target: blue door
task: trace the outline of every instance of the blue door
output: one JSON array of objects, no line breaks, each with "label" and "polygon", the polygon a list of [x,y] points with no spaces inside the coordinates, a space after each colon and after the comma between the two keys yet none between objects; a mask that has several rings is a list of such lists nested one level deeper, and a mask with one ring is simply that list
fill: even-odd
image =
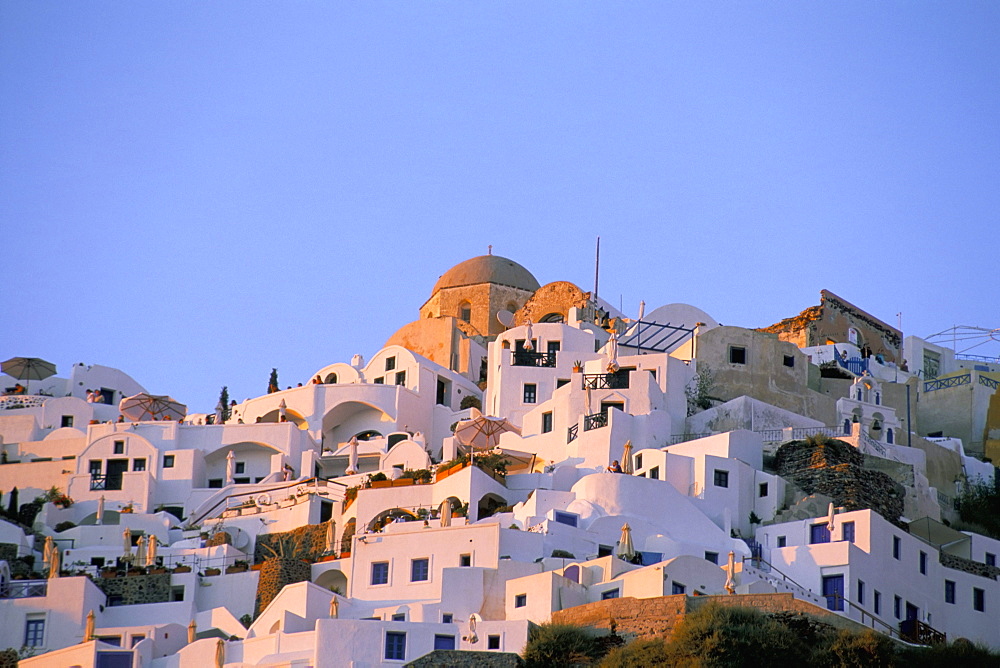
[{"label": "blue door", "polygon": [[817,524],[811,526],[810,531],[810,544],[826,543],[830,543],[830,533],[827,523]]},{"label": "blue door", "polygon": [[844,575],[834,575],[832,576],[824,576],[822,583],[823,594],[827,599],[827,605],[829,610],[834,610],[839,611],[844,609]]}]

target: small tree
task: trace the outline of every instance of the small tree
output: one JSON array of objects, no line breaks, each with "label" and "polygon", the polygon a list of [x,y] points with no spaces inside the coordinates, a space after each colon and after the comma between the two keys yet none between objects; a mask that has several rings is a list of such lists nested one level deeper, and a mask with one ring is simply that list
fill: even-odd
[{"label": "small tree", "polygon": [[278,378],[278,373],[276,368],[272,368],[269,380],[268,387],[268,393],[273,393],[279,391]]},{"label": "small tree", "polygon": [[711,408],[713,400],[718,399],[710,395],[715,385],[713,370],[705,363],[699,365],[699,370],[685,389],[685,394],[687,401],[687,414],[691,416],[700,411]]},{"label": "small tree", "polygon": [[16,486],[11,491],[7,510],[9,518],[16,519],[18,516],[18,500],[19,492]]},{"label": "small tree", "polygon": [[480,398],[473,395],[467,395],[463,397],[460,403],[460,409],[464,410],[470,408],[482,409]]},{"label": "small tree", "polygon": [[230,399],[227,386],[223,386],[220,394],[219,403],[221,407],[221,413],[223,422],[228,421],[231,416]]},{"label": "small tree", "polygon": [[543,624],[532,629],[523,652],[523,656],[526,668],[549,668],[554,666],[591,665],[600,655],[601,651],[593,637],[579,627],[569,625]]}]

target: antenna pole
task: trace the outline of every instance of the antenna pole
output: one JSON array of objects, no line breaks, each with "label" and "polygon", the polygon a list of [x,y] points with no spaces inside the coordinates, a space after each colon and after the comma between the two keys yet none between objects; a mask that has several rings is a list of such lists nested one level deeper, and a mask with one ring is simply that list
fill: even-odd
[{"label": "antenna pole", "polygon": [[597,240],[596,249],[595,268],[594,296],[595,305],[597,300],[598,292],[599,272],[600,250],[600,238],[598,235]]}]

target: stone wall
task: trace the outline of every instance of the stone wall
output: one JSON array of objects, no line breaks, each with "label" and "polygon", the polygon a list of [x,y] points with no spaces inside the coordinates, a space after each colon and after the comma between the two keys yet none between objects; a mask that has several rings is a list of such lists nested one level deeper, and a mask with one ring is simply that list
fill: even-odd
[{"label": "stone wall", "polygon": [[18,545],[9,543],[0,543],[0,561],[4,561],[13,562],[17,557],[18,549]]},{"label": "stone wall", "polygon": [[327,525],[323,524],[306,525],[287,532],[261,534],[257,536],[253,556],[255,564],[260,564],[276,556],[301,560],[315,561],[324,554]]},{"label": "stone wall", "polygon": [[540,322],[547,316],[557,313],[562,316],[564,322],[568,322],[568,315],[571,308],[585,308],[588,304],[589,293],[584,293],[579,287],[572,283],[564,281],[557,281],[545,285],[538,289],[526,303],[517,311],[515,321],[517,325],[524,325],[529,317],[534,323]]},{"label": "stone wall", "polygon": [[259,575],[254,614],[255,619],[263,611],[286,585],[311,580],[311,565],[299,559],[281,558],[274,558],[266,561],[262,564]]},{"label": "stone wall", "polygon": [[1000,575],[1000,568],[960,557],[939,551],[940,563],[945,567],[973,574],[982,577],[997,580]]},{"label": "stone wall", "polygon": [[114,596],[120,596],[122,605],[166,602],[170,600],[171,586],[171,576],[168,572],[164,574],[119,576],[114,578],[99,578],[94,581],[101,590],[110,598]]},{"label": "stone wall", "polygon": [[456,650],[435,650],[407,664],[405,668],[480,668],[517,668],[524,664],[519,655],[506,652],[491,652]]},{"label": "stone wall", "polygon": [[820,493],[831,497],[835,505],[843,507],[849,511],[867,509],[872,509],[888,521],[898,524],[903,511],[905,488],[884,473],[864,469],[865,456],[850,445],[838,440],[829,440],[824,443],[813,445],[806,441],[795,441],[781,446],[774,457],[777,473],[809,494]]}]

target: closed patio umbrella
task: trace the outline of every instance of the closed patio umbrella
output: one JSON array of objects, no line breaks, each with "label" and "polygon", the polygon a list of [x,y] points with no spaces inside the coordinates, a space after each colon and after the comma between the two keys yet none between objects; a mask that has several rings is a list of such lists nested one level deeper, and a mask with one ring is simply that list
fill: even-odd
[{"label": "closed patio umbrella", "polygon": [[223,424],[223,408],[222,403],[220,399],[215,408],[214,420],[213,423],[217,425]]},{"label": "closed patio umbrella", "polygon": [[132,557],[132,534],[130,529],[127,526],[123,531],[123,559],[126,561],[130,561]]},{"label": "closed patio umbrella", "polygon": [[229,450],[226,459],[226,467],[225,484],[230,485],[234,483],[235,469],[235,456],[233,450]]},{"label": "closed patio umbrella", "polygon": [[147,546],[145,564],[148,568],[156,565],[157,547],[158,542],[156,537],[152,535],[149,535],[147,541]]},{"label": "closed patio umbrella", "polygon": [[735,592],[735,556],[733,551],[730,551],[728,555],[728,559],[726,571],[727,573],[727,578],[724,587],[728,594],[733,595]]},{"label": "closed patio umbrella", "polygon": [[636,555],[633,544],[631,529],[628,523],[625,523],[622,528],[622,532],[616,554],[620,558],[627,561],[632,561]]},{"label": "closed patio umbrella", "polygon": [[147,536],[140,536],[137,542],[134,563],[137,567],[141,567],[145,565],[146,557],[146,552]]},{"label": "closed patio umbrella", "polygon": [[50,557],[50,564],[48,578],[56,578],[60,576],[61,560],[61,553],[57,546],[53,550]]},{"label": "closed patio umbrella", "polygon": [[332,519],[327,522],[327,526],[325,534],[325,538],[324,551],[329,554],[335,552],[335,529],[334,522]]},{"label": "closed patio umbrella", "polygon": [[831,537],[835,527],[835,508],[833,502],[830,502],[828,508],[828,518],[827,527]]},{"label": "closed patio umbrella", "polygon": [[97,508],[96,517],[96,524],[101,525],[103,524],[103,519],[105,508],[105,498],[103,494],[99,499]]},{"label": "closed patio umbrella", "polygon": [[87,615],[83,643],[89,642],[94,639],[95,631],[95,613],[92,608]]},{"label": "closed patio umbrella", "polygon": [[344,473],[348,475],[352,475],[357,473],[358,461],[358,440],[356,436],[352,436],[349,442],[349,457],[348,466]]},{"label": "closed patio umbrella", "polygon": [[182,419],[186,414],[186,406],[170,397],[163,395],[152,395],[145,393],[141,393],[122,399],[118,408],[125,418],[132,421],[157,420],[165,418],[176,420]]},{"label": "closed patio umbrella", "polygon": [[623,473],[628,474],[634,474],[634,468],[632,458],[632,445],[629,439],[623,447],[622,462],[621,462]]},{"label": "closed patio umbrella", "polygon": [[1,363],[0,364],[0,371],[12,377],[26,382],[26,386],[30,384],[30,380],[42,380],[56,374],[56,369],[55,365],[39,358],[23,357],[14,357]]},{"label": "closed patio umbrella", "polygon": [[51,562],[52,553],[55,549],[55,545],[54,540],[52,536],[47,536],[44,543],[43,552],[43,564],[47,564]]},{"label": "closed patio umbrella", "polygon": [[287,418],[287,406],[283,397],[278,405],[279,422],[281,418]]},{"label": "closed patio umbrella", "polygon": [[614,373],[618,371],[620,367],[618,360],[618,336],[617,332],[612,332],[609,341],[608,361],[607,368],[608,373]]},{"label": "closed patio umbrella", "polygon": [[526,339],[524,344],[523,349],[527,351],[531,351],[534,349],[534,345],[532,341],[533,333],[532,322],[530,318],[526,320]]},{"label": "closed patio umbrella", "polygon": [[197,627],[195,620],[192,618],[188,626],[188,644],[194,643],[196,639]]},{"label": "closed patio umbrella", "polygon": [[450,500],[446,500],[442,502],[440,509],[440,527],[446,527],[451,526],[452,513],[452,509]]},{"label": "closed patio umbrella", "polygon": [[217,638],[215,657],[215,668],[223,668],[225,661],[225,641],[221,638]]},{"label": "closed patio umbrella", "polygon": [[337,618],[339,613],[339,602],[335,593],[331,599],[329,612],[330,618]]}]

